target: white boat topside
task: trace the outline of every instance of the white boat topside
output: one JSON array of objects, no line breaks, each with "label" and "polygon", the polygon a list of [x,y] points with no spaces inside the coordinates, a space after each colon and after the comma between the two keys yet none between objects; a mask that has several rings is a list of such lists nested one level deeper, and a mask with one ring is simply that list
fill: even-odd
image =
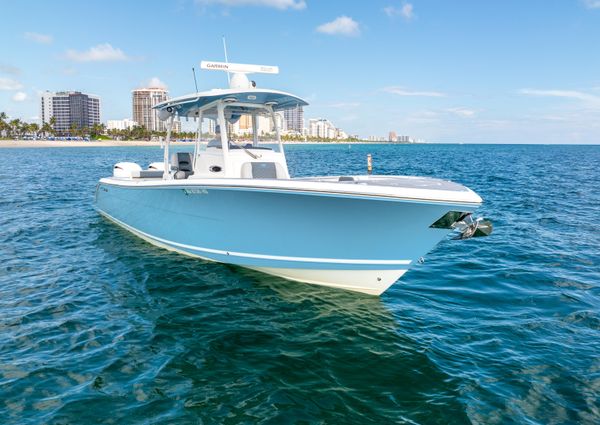
[{"label": "white boat topside", "polygon": [[191,178],[179,180],[167,180],[152,178],[109,177],[101,179],[103,183],[129,187],[176,187],[181,188],[210,187],[237,188],[251,190],[263,190],[305,192],[320,194],[377,197],[398,199],[422,202],[437,202],[467,204],[475,207],[481,204],[482,200],[475,192],[460,184],[435,178],[406,176],[331,176],[327,177],[317,177],[282,179],[217,178],[213,177],[203,178]]},{"label": "white boat topside", "polygon": [[344,180],[344,175],[340,181],[340,176],[323,176],[313,177],[295,178],[295,180],[314,181],[320,182],[349,184],[354,185],[381,186],[403,188],[425,189],[432,190],[442,190],[458,192],[462,191],[466,192],[470,191],[467,187],[454,182],[440,179],[418,176],[390,176],[380,175],[370,176],[350,176],[351,179]]}]

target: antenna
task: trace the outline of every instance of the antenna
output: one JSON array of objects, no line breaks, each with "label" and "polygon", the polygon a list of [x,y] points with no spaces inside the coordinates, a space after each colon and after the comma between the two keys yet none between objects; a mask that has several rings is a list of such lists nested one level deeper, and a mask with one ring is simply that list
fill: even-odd
[{"label": "antenna", "polygon": [[198,92],[197,82],[196,78],[195,69],[193,66],[192,69],[194,80],[196,92]]},{"label": "antenna", "polygon": [[[228,61],[227,48],[225,36],[223,34],[222,38],[224,51],[225,59],[225,63],[228,64]],[[230,84],[230,76],[229,71],[227,72],[228,84]]]}]

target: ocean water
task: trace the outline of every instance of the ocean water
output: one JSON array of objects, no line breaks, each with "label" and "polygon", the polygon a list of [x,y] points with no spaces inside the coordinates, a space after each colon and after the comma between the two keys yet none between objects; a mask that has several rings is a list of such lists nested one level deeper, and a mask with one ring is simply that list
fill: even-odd
[{"label": "ocean water", "polygon": [[278,423],[537,424],[600,424],[600,146],[370,145],[287,146],[290,171],[295,175],[364,173],[367,152],[373,155],[375,173],[435,176],[458,181],[477,191],[486,200],[479,213],[495,221],[493,236],[463,241],[445,240],[380,298],[300,284],[230,266],[199,261],[153,247],[100,217],[92,207],[95,184],[119,159],[147,163],[162,157],[159,148],[0,149],[0,423],[7,424],[141,423],[146,424]]}]

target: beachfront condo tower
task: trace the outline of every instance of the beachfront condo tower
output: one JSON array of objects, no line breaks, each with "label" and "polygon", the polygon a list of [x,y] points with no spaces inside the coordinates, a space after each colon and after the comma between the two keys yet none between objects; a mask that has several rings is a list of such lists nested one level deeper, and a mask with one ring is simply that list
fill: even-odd
[{"label": "beachfront condo tower", "polygon": [[97,96],[76,91],[51,92],[47,91],[41,95],[41,101],[40,105],[41,111],[40,115],[43,123],[50,123],[52,118],[55,118],[54,130],[60,135],[69,134],[73,129],[90,128],[96,124],[100,124],[100,98]]},{"label": "beachfront condo tower", "polygon": [[304,122],[304,112],[302,106],[297,106],[293,108],[285,110],[284,113],[285,124],[287,131],[295,132],[299,134],[303,134]]},{"label": "beachfront condo tower", "polygon": [[133,120],[149,131],[166,131],[165,123],[158,118],[158,111],[153,109],[152,108],[159,103],[166,101],[168,98],[168,92],[163,88],[158,88],[143,88],[132,90],[132,97]]}]

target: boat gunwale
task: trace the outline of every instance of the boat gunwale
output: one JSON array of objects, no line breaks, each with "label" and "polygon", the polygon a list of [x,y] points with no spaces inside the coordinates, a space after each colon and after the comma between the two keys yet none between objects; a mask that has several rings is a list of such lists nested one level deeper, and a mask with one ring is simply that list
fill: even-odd
[{"label": "boat gunwale", "polygon": [[[373,188],[378,186],[351,185],[340,182],[330,182],[302,181],[302,183],[342,186],[347,189],[352,188],[356,190],[336,190],[335,188],[326,190],[297,185],[277,185],[273,183],[292,182],[296,179],[252,179],[230,178],[215,178],[176,180],[138,179],[107,177],[100,179],[100,183],[121,187],[140,189],[163,189],[167,188],[180,189],[196,188],[201,189],[247,190],[263,192],[286,193],[304,195],[314,195],[374,199],[390,201],[396,201],[443,204],[462,206],[477,207],[482,204],[482,199],[471,189],[462,192],[442,191],[448,193],[462,193],[476,196],[479,200],[475,201],[456,199],[445,197],[431,198],[420,196],[412,196],[392,194],[389,186],[379,186],[377,187],[387,189],[381,192],[367,192],[359,190],[366,187]],[[412,189],[408,190],[418,191],[441,192],[431,189]],[[258,182],[265,183],[264,185],[250,184]],[[390,188],[399,189],[394,187]]]}]

